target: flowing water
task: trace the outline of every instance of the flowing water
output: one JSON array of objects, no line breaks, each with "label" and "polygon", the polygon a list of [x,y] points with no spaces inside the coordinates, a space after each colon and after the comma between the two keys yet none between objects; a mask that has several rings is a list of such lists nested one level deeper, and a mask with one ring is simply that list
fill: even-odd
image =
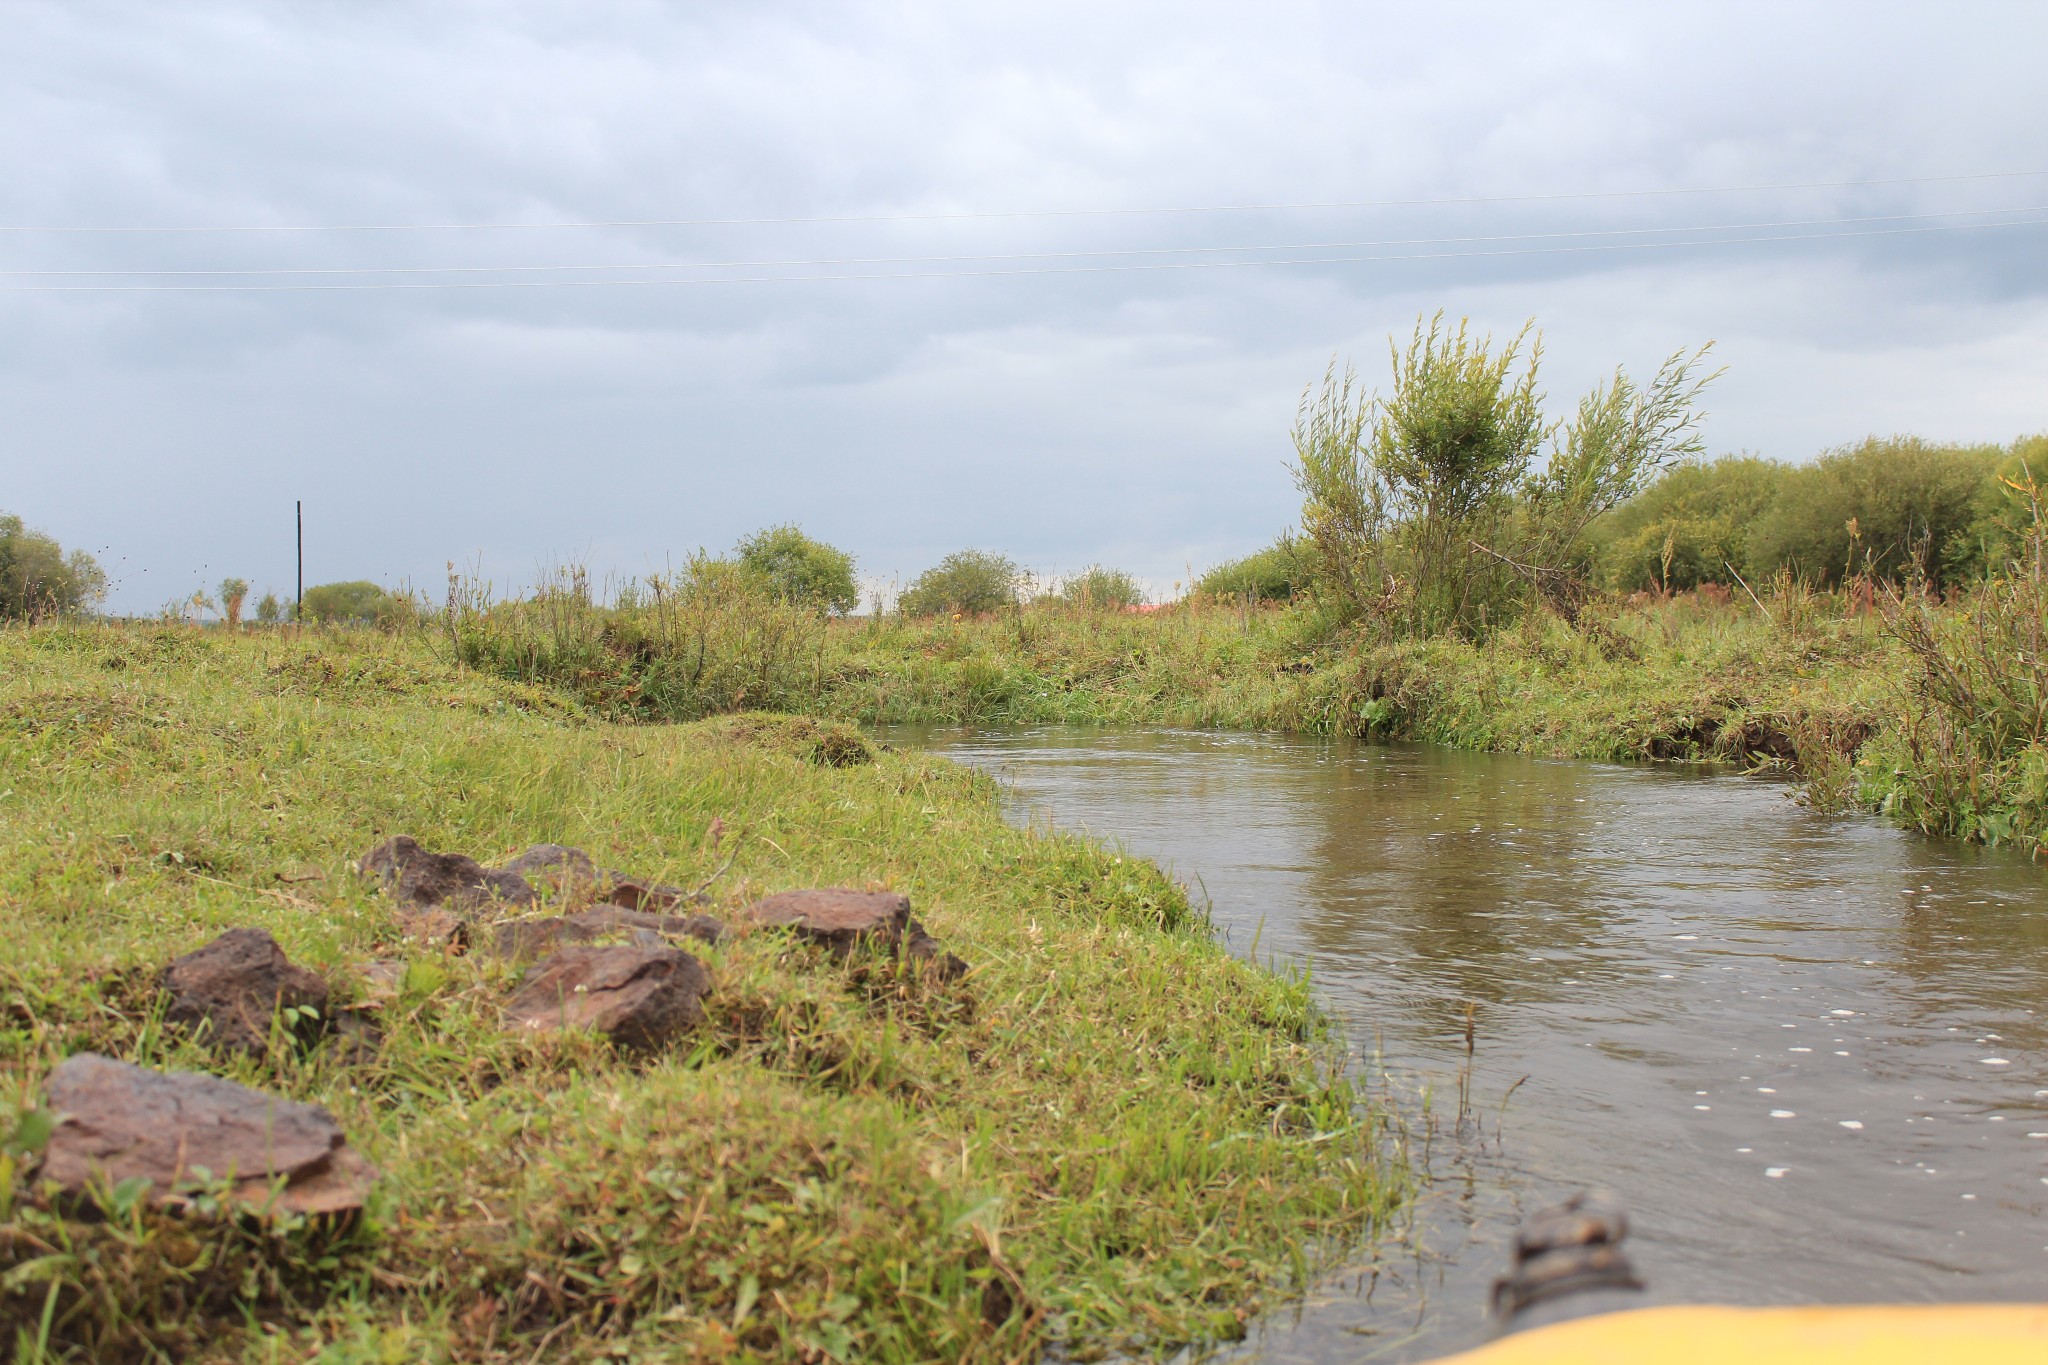
[{"label": "flowing water", "polygon": [[[1653,1300],[1760,1303],[2048,1299],[2048,863],[1916,837],[1869,818],[1824,818],[1795,805],[1785,785],[1731,775],[1264,736],[1040,729],[918,732],[903,738],[1000,775],[1017,816],[1088,831],[1160,861],[1211,903],[1217,927],[1240,954],[1310,965],[1322,999],[1343,1023],[1360,1071],[1386,1087],[1429,1178],[1407,1233],[1332,1274],[1299,1304],[1264,1321],[1232,1356],[1271,1362],[1429,1359],[1484,1335],[1486,1291],[1521,1215],[1587,1184],[1615,1190],[1632,1213],[1631,1254]],[[1458,1120],[1467,1001],[1474,1007],[1468,1119]]]}]

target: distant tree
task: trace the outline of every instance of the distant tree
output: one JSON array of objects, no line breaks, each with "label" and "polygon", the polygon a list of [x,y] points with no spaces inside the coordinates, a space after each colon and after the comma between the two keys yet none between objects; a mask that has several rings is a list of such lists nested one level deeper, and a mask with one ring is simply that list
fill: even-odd
[{"label": "distant tree", "polygon": [[77,611],[104,599],[107,579],[91,555],[79,550],[65,556],[58,542],[47,534],[28,529],[19,516],[0,512],[0,619],[36,620]]},{"label": "distant tree", "polygon": [[1311,586],[1313,565],[1300,542],[1291,535],[1284,535],[1271,546],[1239,559],[1225,562],[1206,570],[1194,585],[1196,593],[1211,597],[1240,599],[1249,594],[1257,601],[1288,601]]},{"label": "distant tree", "polygon": [[229,631],[239,628],[244,603],[250,590],[250,584],[245,580],[231,577],[223,580],[218,589],[218,599]]},{"label": "distant tree", "polygon": [[1971,534],[1975,549],[1988,572],[2001,572],[2016,555],[2020,554],[2034,525],[2034,505],[2028,490],[2048,489],[2048,433],[2018,439],[1978,492]]},{"label": "distant tree", "polygon": [[1829,586],[1866,569],[1881,578],[1897,578],[1923,570],[1940,586],[1969,579],[1983,567],[1983,552],[1971,530],[1980,515],[1980,495],[2005,453],[2000,447],[1939,445],[1916,437],[1875,438],[1822,455],[1815,463],[1788,468],[1771,506],[1761,515],[1749,539],[1750,567],[1761,577],[1785,567],[1808,582]]},{"label": "distant tree", "polygon": [[267,591],[261,600],[257,603],[256,619],[265,625],[278,623],[284,617],[285,609],[274,592]]},{"label": "distant tree", "polygon": [[403,600],[374,583],[366,581],[351,581],[317,586],[306,590],[303,605],[303,618],[318,622],[350,622],[366,624],[387,624],[403,615],[406,608]]},{"label": "distant tree", "polygon": [[1734,587],[1732,571],[1747,572],[1751,562],[1749,542],[1753,526],[1775,500],[1788,466],[1755,456],[1728,456],[1710,462],[1681,464],[1667,471],[1646,489],[1592,524],[1588,534],[1603,583],[1618,590],[1684,591],[1711,582]]},{"label": "distant tree", "polygon": [[845,552],[805,535],[797,526],[788,524],[763,529],[741,541],[735,550],[740,566],[786,601],[813,606],[843,615],[859,604],[859,592],[854,576],[855,559]]},{"label": "distant tree", "polygon": [[1116,610],[1139,605],[1145,601],[1144,591],[1135,578],[1126,571],[1097,565],[1090,567],[1066,579],[1062,584],[1059,596],[1070,605],[1099,610]]},{"label": "distant tree", "polygon": [[917,616],[956,612],[970,614],[993,611],[1017,603],[1022,572],[1014,562],[998,554],[976,550],[963,550],[946,556],[939,564],[927,570],[899,595],[898,608],[903,614]]}]

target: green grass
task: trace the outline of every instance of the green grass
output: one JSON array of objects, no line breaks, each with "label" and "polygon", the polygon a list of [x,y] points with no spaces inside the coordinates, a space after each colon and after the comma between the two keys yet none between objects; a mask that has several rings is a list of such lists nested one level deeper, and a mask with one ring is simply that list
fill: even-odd
[{"label": "green grass", "polygon": [[[991,784],[943,762],[868,749],[842,726],[747,716],[678,725],[615,725],[554,690],[450,667],[420,638],[357,633],[229,638],[188,629],[45,628],[0,631],[0,907],[12,942],[0,961],[0,1136],[14,1131],[58,1059],[88,1049],[160,1067],[209,1070],[328,1107],[383,1175],[362,1223],[342,1229],[176,1220],[116,1191],[97,1220],[44,1205],[19,1150],[0,1158],[0,1342],[27,1360],[1019,1359],[1055,1343],[1080,1356],[1231,1335],[1257,1306],[1302,1283],[1323,1251],[1367,1237],[1402,1191],[1302,980],[1268,974],[1227,956],[1179,889],[1152,866],[1086,840],[1005,825]],[[838,884],[902,889],[933,933],[976,968],[960,985],[895,974],[884,961],[835,962],[774,933],[744,935],[704,954],[714,983],[706,1025],[688,1045],[648,1061],[616,1056],[593,1039],[515,1039],[496,1027],[514,973],[487,958],[418,950],[374,1058],[327,1046],[223,1062],[159,1026],[152,973],[229,926],[257,925],[349,994],[366,959],[402,951],[390,904],[348,871],[355,855],[398,831],[491,861],[538,841],[580,844],[602,863],[693,885],[738,851],[714,893],[725,908],[786,887]]]}]

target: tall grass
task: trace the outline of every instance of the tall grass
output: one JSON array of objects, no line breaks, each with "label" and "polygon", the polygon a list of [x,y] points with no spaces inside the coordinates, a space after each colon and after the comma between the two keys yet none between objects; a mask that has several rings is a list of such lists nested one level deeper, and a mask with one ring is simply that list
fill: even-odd
[{"label": "tall grass", "polygon": [[607,715],[682,721],[746,709],[801,710],[819,693],[827,618],[818,608],[784,597],[734,563],[695,555],[680,574],[659,574],[629,585],[614,608],[595,604],[586,572],[575,568],[557,569],[528,596],[494,602],[488,585],[471,580],[455,583],[443,629],[455,661],[505,679],[563,685],[585,704]]},{"label": "tall grass", "polygon": [[2015,484],[2032,521],[2007,572],[1978,586],[1950,608],[1939,608],[1924,589],[1890,598],[1885,625],[1910,658],[1907,708],[1884,748],[1886,761],[1872,771],[1868,785],[1878,807],[1924,830],[1996,844],[2010,842],[2039,850],[2048,831],[2048,572],[2044,572],[2044,523],[2041,491],[2029,474]]}]

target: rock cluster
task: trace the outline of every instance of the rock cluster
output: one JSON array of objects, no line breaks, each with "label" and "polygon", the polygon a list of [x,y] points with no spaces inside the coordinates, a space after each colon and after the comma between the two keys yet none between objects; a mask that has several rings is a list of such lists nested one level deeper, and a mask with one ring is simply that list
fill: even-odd
[{"label": "rock cluster", "polygon": [[633,910],[667,910],[686,903],[703,904],[703,895],[597,866],[583,850],[557,844],[536,844],[501,867],[491,868],[461,853],[431,853],[410,836],[400,835],[381,843],[358,860],[358,871],[381,882],[407,907],[416,911],[444,909],[466,919],[496,907],[529,907],[544,899],[536,884],[554,901],[603,901]]},{"label": "rock cluster", "polygon": [[[429,852],[404,835],[371,849],[358,866],[397,896],[417,933],[425,916],[439,916],[459,930],[443,940],[466,944],[473,926],[484,949],[529,966],[502,1014],[505,1028],[524,1034],[594,1029],[623,1049],[655,1051],[702,1023],[710,974],[678,941],[716,944],[727,927],[708,915],[667,912],[704,897],[597,867],[581,849],[539,844],[497,869],[460,854]],[[39,1174],[72,1197],[141,1178],[152,1202],[179,1206],[204,1187],[259,1211],[328,1215],[358,1210],[377,1170],[352,1149],[328,1111],[200,1073],[164,1073],[89,1053],[58,1065],[47,1081],[47,1104],[56,1119]],[[344,1047],[375,1051],[375,1015],[396,1000],[405,966],[389,959],[367,964],[361,997],[332,1012],[330,983],[289,959],[268,932],[247,926],[230,930],[162,969],[166,1021],[219,1051],[260,1055],[278,1034],[334,1029]],[[903,894],[814,888],[767,896],[741,911],[742,930],[784,929],[844,960],[861,950],[882,953],[951,981],[968,969],[924,931]],[[489,909],[555,908],[555,914],[478,923]]]},{"label": "rock cluster", "polygon": [[40,1175],[73,1196],[135,1178],[150,1181],[150,1202],[179,1205],[201,1185],[224,1180],[232,1201],[267,1211],[306,1214],[343,1214],[359,1208],[377,1170],[351,1148],[327,1109],[269,1095],[218,1077],[188,1072],[164,1073],[90,1053],[71,1056],[53,1071],[46,1086],[48,1106],[58,1117],[42,1156]]},{"label": "rock cluster", "polygon": [[[506,1027],[524,1033],[594,1028],[622,1047],[651,1051],[701,1022],[709,975],[682,943],[716,944],[727,934],[726,925],[708,915],[669,912],[705,901],[705,896],[598,866],[582,849],[541,843],[494,869],[462,854],[429,852],[410,836],[397,836],[368,851],[357,864],[362,874],[380,879],[413,917],[406,926],[418,936],[423,916],[442,915],[458,922],[458,933],[431,936],[470,944],[529,969],[504,1013]],[[815,888],[781,893],[755,902],[740,915],[746,928],[786,928],[843,959],[863,945],[918,966],[945,981],[966,975],[967,965],[941,947],[910,914],[910,901],[901,894]],[[484,924],[486,911],[553,908],[550,915],[500,916]]]}]

